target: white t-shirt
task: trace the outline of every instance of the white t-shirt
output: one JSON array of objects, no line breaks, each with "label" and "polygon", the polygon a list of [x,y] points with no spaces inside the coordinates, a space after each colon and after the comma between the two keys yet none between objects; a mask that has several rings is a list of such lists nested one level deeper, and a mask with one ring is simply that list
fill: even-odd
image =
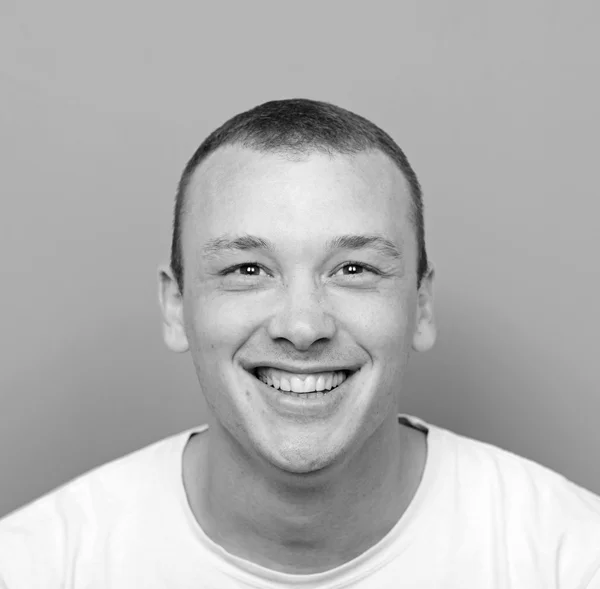
[{"label": "white t-shirt", "polygon": [[182,454],[191,434],[208,430],[206,425],[192,428],[96,468],[0,519],[0,589],[259,589],[308,588],[511,589],[600,589],[600,498],[545,467],[491,445],[462,436],[401,413],[399,418],[428,432],[428,452],[422,481],[408,509],[387,536],[359,557],[327,572],[303,575],[273,571],[230,554],[205,536],[189,506],[182,479]]}]

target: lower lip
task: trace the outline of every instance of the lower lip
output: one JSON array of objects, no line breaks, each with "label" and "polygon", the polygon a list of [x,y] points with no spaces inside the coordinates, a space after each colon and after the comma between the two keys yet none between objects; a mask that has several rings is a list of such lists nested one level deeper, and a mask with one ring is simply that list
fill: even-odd
[{"label": "lower lip", "polygon": [[283,391],[270,386],[259,379],[254,374],[250,373],[253,379],[264,393],[264,397],[268,404],[279,413],[286,413],[298,416],[314,417],[321,418],[326,417],[335,412],[343,401],[345,397],[349,383],[359,371],[356,371],[347,377],[340,385],[324,394],[320,394],[316,396],[312,397],[308,395],[296,395],[288,394],[292,391]]}]

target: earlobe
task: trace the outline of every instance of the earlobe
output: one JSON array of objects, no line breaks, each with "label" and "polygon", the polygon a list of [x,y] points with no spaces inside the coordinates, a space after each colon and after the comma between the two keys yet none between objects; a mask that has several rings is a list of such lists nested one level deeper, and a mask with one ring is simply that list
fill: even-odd
[{"label": "earlobe", "polygon": [[178,353],[188,352],[189,346],[186,336],[182,329],[173,329],[171,326],[163,325],[163,338],[168,348],[172,351]]},{"label": "earlobe", "polygon": [[159,301],[163,318],[163,338],[166,345],[173,352],[180,353],[188,351],[189,345],[185,332],[183,318],[183,300],[171,270],[170,267],[160,267],[158,273],[158,278],[159,282],[158,289]]},{"label": "earlobe", "polygon": [[415,351],[422,352],[430,350],[433,346],[436,340],[437,332],[435,324],[431,322],[427,322],[418,327],[413,337],[413,341],[412,346]]}]

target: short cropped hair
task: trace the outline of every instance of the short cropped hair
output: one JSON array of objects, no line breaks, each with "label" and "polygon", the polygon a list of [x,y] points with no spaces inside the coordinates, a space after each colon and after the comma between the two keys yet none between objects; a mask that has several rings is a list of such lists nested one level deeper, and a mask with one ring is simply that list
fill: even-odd
[{"label": "short cropped hair", "polygon": [[353,154],[369,150],[378,150],[388,155],[401,171],[408,182],[412,201],[408,216],[416,231],[418,251],[417,270],[417,289],[428,268],[425,240],[422,193],[418,179],[402,150],[387,133],[368,120],[347,110],[329,103],[305,99],[288,99],[267,102],[234,116],[214,131],[203,141],[184,168],[179,182],[175,200],[171,254],[171,268],[181,294],[184,288],[181,237],[182,218],[185,208],[185,194],[192,175],[201,162],[220,147],[231,145],[237,145],[263,152],[281,153],[293,156],[300,156],[316,152],[330,154]]}]

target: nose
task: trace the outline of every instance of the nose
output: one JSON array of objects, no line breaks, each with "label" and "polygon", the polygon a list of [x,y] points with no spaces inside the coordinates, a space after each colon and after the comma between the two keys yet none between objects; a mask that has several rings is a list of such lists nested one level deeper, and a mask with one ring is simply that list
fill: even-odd
[{"label": "nose", "polygon": [[322,291],[312,280],[295,280],[282,290],[282,300],[268,323],[267,330],[271,338],[275,340],[282,338],[287,339],[299,350],[307,350],[316,341],[333,338],[336,328],[334,319],[329,311],[328,304]]}]

